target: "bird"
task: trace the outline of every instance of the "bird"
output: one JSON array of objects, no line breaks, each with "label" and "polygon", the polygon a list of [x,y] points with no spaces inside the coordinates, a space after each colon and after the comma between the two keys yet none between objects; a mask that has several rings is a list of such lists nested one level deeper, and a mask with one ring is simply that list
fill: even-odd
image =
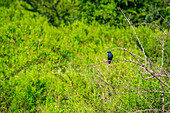
[{"label": "bird", "polygon": [[[112,55],[111,51],[106,52],[108,53],[108,60],[112,60],[113,56],[113,53]],[[111,62],[112,61],[108,61],[109,65]]]}]

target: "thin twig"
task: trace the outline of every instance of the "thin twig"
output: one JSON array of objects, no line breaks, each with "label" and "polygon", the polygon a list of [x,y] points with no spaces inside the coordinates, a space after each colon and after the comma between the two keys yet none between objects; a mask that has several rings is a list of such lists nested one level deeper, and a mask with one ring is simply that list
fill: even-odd
[{"label": "thin twig", "polygon": [[[170,78],[170,76],[163,74],[159,73],[155,73],[156,76],[165,77],[166,78]],[[150,79],[155,77],[153,76],[149,77],[144,79]],[[146,72],[145,73],[145,74],[149,74],[150,76],[150,73]],[[152,73],[153,73],[153,72],[152,71]]]},{"label": "thin twig", "polygon": [[159,109],[147,109],[143,110],[139,110],[131,113],[137,113],[142,112],[146,112],[149,111],[147,112],[156,111],[162,111]]},{"label": "thin twig", "polygon": [[[165,109],[165,105],[164,102],[165,98],[164,97],[164,93],[162,93],[162,112],[164,113]],[[162,91],[163,92],[164,92],[163,89],[161,81],[160,84],[160,88]]]},{"label": "thin twig", "polygon": [[162,69],[164,62],[163,64],[164,54],[164,36],[162,41],[160,41],[160,42],[162,46],[162,63],[160,69],[161,72],[162,70]]}]

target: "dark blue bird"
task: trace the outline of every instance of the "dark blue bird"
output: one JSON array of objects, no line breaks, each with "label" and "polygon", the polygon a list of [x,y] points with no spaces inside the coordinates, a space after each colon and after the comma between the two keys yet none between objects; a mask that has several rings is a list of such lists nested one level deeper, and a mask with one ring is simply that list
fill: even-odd
[{"label": "dark blue bird", "polygon": [[[106,52],[108,53],[108,60],[112,60],[113,56],[113,53],[112,55],[111,51]],[[111,62],[112,61],[108,61],[109,65]]]}]

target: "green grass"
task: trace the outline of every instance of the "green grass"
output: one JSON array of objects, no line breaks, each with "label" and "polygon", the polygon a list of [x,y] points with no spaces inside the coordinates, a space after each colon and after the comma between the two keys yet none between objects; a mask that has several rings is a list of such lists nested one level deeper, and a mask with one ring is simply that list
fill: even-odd
[{"label": "green grass", "polygon": [[[146,80],[141,77],[142,73],[138,70],[140,67],[131,63],[116,61],[109,65],[107,63],[100,63],[107,59],[107,51],[111,50],[114,56],[113,60],[124,59],[124,54],[127,60],[133,60],[135,61],[131,55],[121,50],[112,48],[119,47],[126,48],[135,54],[144,58],[136,40],[134,33],[130,27],[122,28],[113,28],[115,27],[101,25],[96,22],[92,22],[91,24],[87,24],[82,21],[77,21],[70,25],[66,26],[64,25],[57,28],[49,25],[48,20],[36,13],[31,13],[25,10],[18,5],[15,11],[12,7],[8,9],[1,7],[0,12],[1,21],[0,26],[0,79],[2,80],[0,83],[0,105],[0,112],[100,112],[113,112],[117,111],[122,112],[133,112],[138,110],[153,109],[161,109],[161,93],[152,93],[144,92],[138,93],[138,91],[143,91],[143,89],[154,91],[161,91],[158,79],[152,79]],[[137,27],[134,27],[149,57],[153,59],[161,59],[161,49],[158,45],[159,43],[156,39],[161,32],[157,29],[153,31],[150,26],[141,26]],[[165,36],[165,54],[168,54],[168,47],[169,40]],[[165,93],[165,103],[170,101],[169,95]],[[169,103],[164,107],[167,111],[169,108]],[[169,93],[169,89],[165,87],[164,91]],[[169,79],[162,79],[169,83],[170,83]],[[165,59],[165,64],[168,64],[167,59]],[[144,77],[149,77],[145,73]],[[137,89],[139,85],[142,89]],[[99,63],[99,65],[90,65]]]}]

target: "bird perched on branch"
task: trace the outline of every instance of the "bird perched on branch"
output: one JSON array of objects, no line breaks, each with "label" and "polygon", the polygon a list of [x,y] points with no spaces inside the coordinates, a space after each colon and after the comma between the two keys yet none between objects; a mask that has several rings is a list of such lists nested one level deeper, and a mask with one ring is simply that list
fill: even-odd
[{"label": "bird perched on branch", "polygon": [[[106,52],[108,53],[108,60],[112,60],[113,56],[113,53],[112,55],[111,51]],[[111,62],[112,61],[108,61],[109,65]]]}]

